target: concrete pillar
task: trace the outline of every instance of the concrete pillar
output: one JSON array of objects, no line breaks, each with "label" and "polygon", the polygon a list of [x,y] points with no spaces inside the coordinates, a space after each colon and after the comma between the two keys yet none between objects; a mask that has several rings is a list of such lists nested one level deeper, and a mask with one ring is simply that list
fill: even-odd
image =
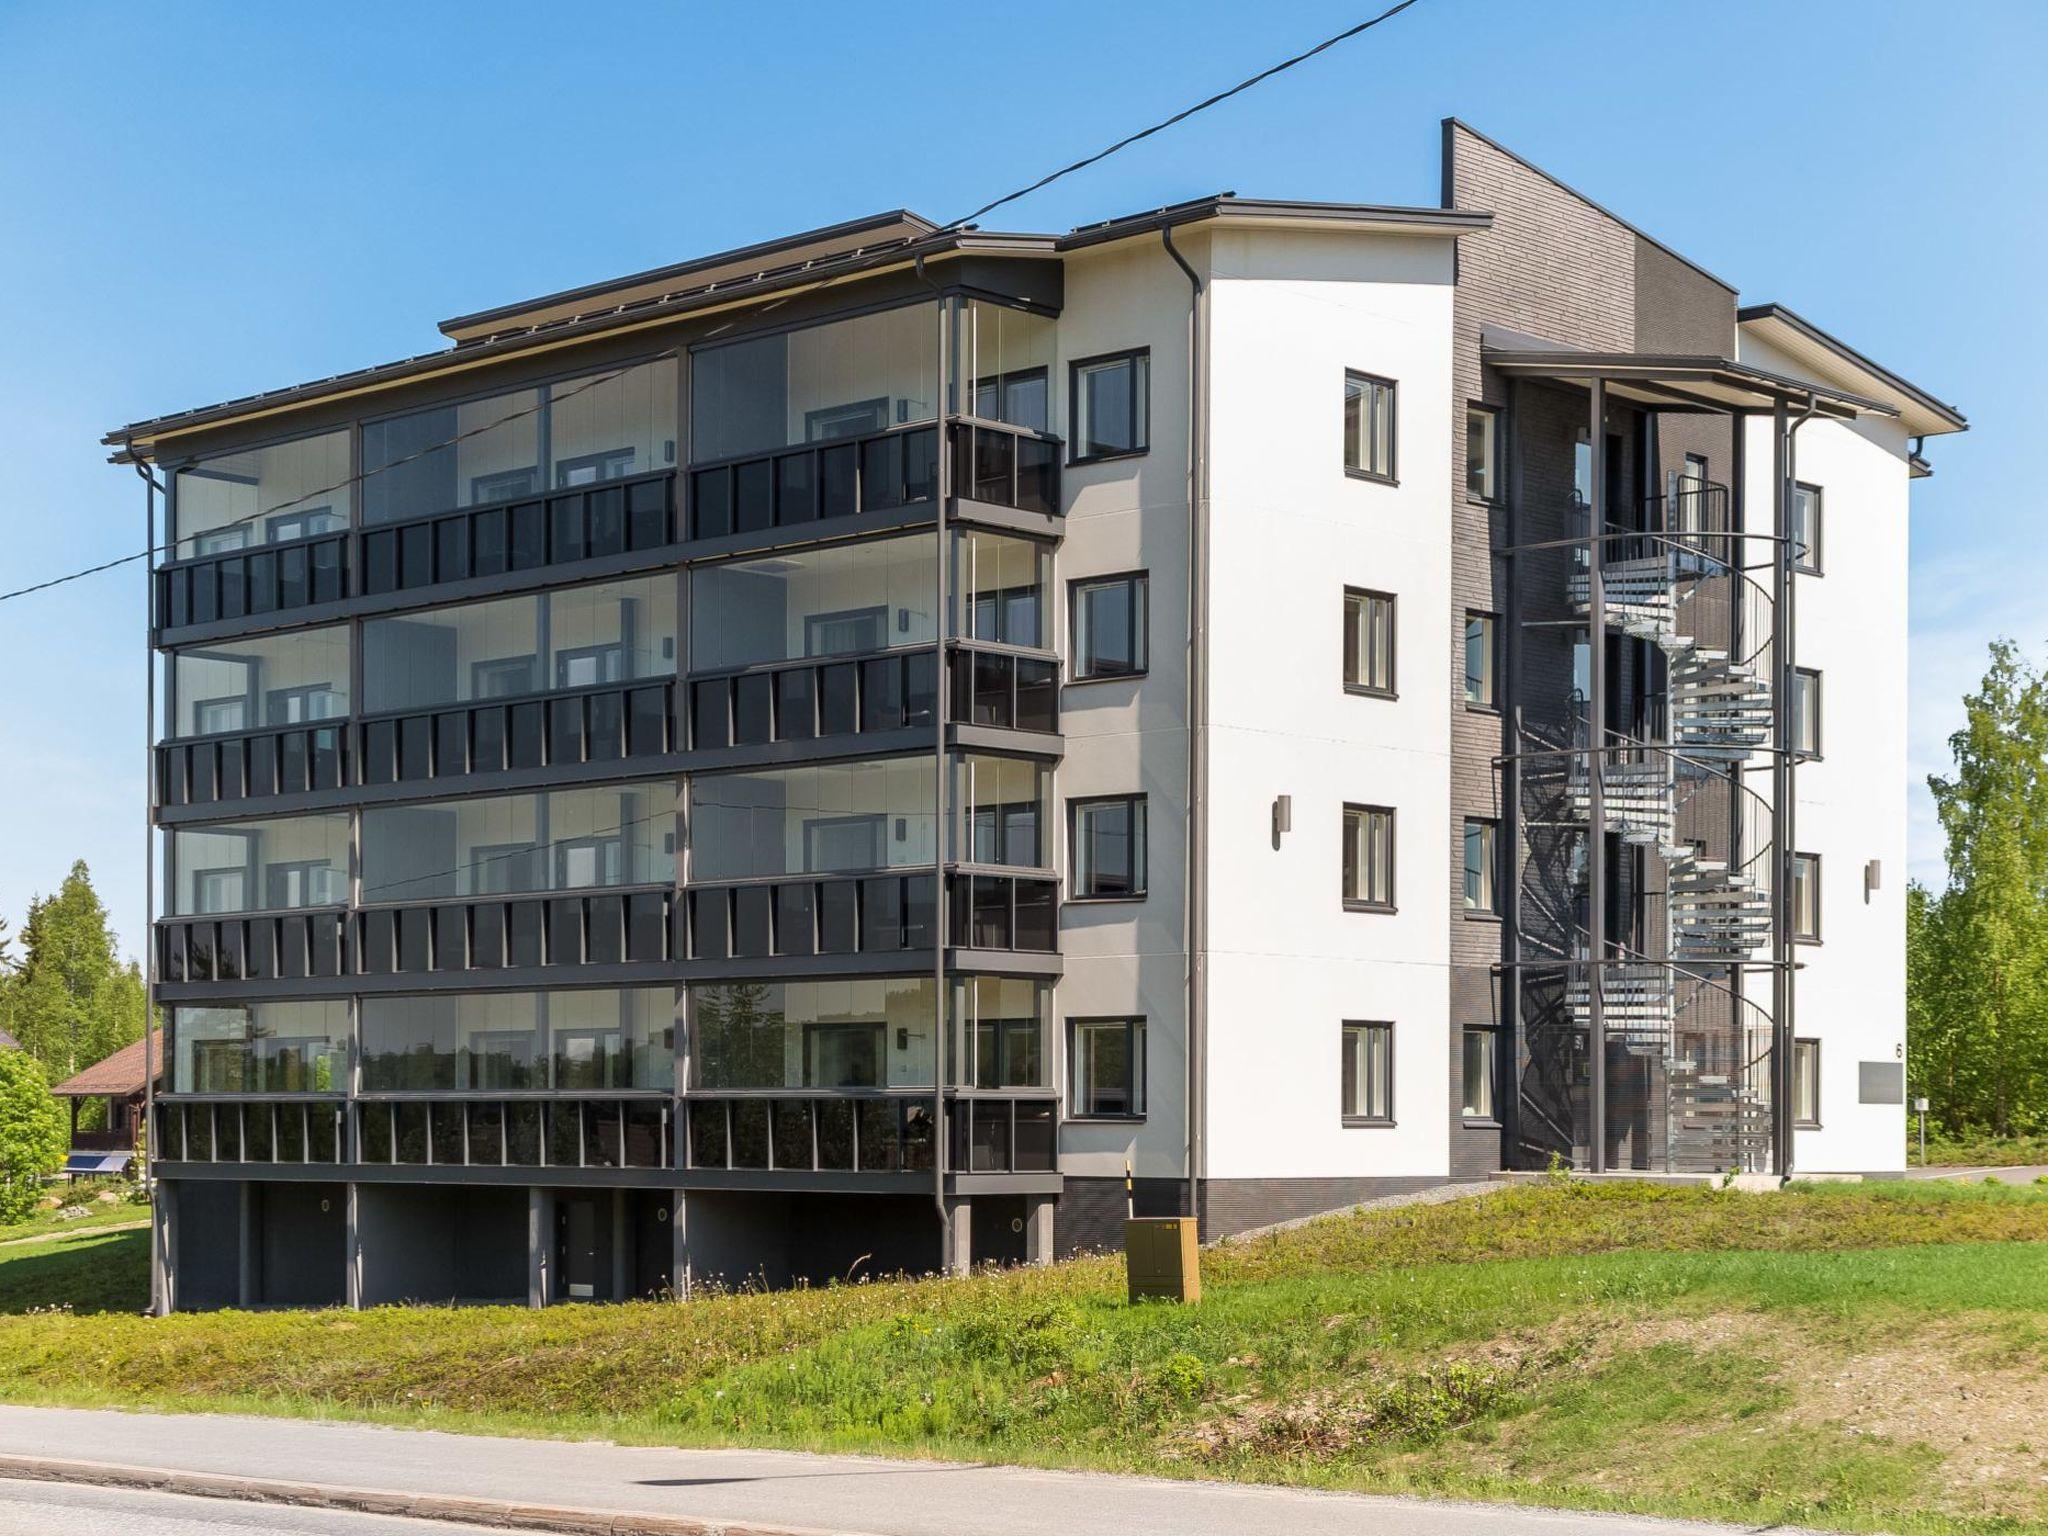
[{"label": "concrete pillar", "polygon": [[637,1234],[629,1227],[627,1191],[622,1188],[612,1190],[611,1207],[611,1300],[621,1303],[629,1298],[629,1249]]},{"label": "concrete pillar", "polygon": [[1055,1256],[1054,1198],[1050,1196],[1027,1197],[1026,1208],[1025,1248],[1027,1265],[1040,1266],[1051,1264]]},{"label": "concrete pillar", "polygon": [[948,1199],[942,1241],[941,1271],[947,1274],[964,1274],[972,1268],[972,1201],[968,1198]]},{"label": "concrete pillar", "polygon": [[671,1215],[671,1287],[674,1298],[685,1301],[690,1298],[692,1278],[687,1219],[687,1193],[678,1189],[672,1192]]},{"label": "concrete pillar", "polygon": [[528,1306],[535,1308],[546,1307],[551,1301],[551,1263],[553,1202],[550,1190],[531,1188],[529,1192],[528,1268]]},{"label": "concrete pillar", "polygon": [[152,1220],[158,1227],[152,1262],[155,1267],[152,1293],[157,1316],[169,1315],[175,1308],[176,1182],[158,1179],[153,1186]]},{"label": "concrete pillar", "polygon": [[362,1255],[361,1251],[359,1186],[353,1182],[346,1186],[344,1215],[345,1225],[344,1258],[345,1269],[344,1280],[346,1306],[352,1310],[360,1310],[362,1306]]},{"label": "concrete pillar", "polygon": [[258,1300],[260,1290],[257,1272],[255,1190],[253,1181],[243,1180],[238,1187],[238,1266],[237,1305],[245,1310]]}]

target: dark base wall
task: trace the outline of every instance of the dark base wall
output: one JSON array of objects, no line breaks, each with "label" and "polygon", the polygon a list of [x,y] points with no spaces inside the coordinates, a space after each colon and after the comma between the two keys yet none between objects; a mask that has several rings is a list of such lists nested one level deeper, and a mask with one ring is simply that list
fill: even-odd
[{"label": "dark base wall", "polygon": [[[1437,1176],[1390,1177],[1350,1176],[1284,1179],[1212,1179],[1203,1182],[1200,1234],[1204,1242],[1295,1219],[1340,1210],[1370,1199],[1431,1188],[1449,1181]],[[1060,1257],[1122,1248],[1126,1209],[1123,1180],[1069,1177],[1055,1208],[1055,1245]],[[1186,1185],[1178,1180],[1137,1180],[1133,1191],[1137,1216],[1185,1215]]]}]

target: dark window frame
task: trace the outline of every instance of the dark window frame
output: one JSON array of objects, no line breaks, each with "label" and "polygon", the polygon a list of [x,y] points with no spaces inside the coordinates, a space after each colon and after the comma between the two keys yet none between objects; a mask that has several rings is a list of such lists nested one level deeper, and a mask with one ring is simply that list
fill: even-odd
[{"label": "dark window frame", "polygon": [[[1069,579],[1067,583],[1068,613],[1068,650],[1066,683],[1070,685],[1142,678],[1149,674],[1149,626],[1151,615],[1148,570],[1131,570]],[[1130,670],[1081,672],[1084,659],[1080,647],[1081,608],[1080,597],[1084,588],[1113,586],[1120,583],[1134,586],[1143,585],[1145,595],[1143,624],[1136,619],[1136,603],[1132,602],[1131,648],[1135,663]]]},{"label": "dark window frame", "polygon": [[[1339,1076],[1340,1122],[1346,1128],[1386,1129],[1396,1127],[1395,1106],[1395,1027],[1392,1020],[1346,1020],[1340,1022],[1340,1046],[1342,1053]],[[1386,1036],[1386,1101],[1384,1114],[1353,1112],[1344,1093],[1345,1074],[1350,1070],[1352,1059],[1351,1032],[1383,1030]]]},{"label": "dark window frame", "polygon": [[[1475,504],[1492,507],[1504,504],[1503,481],[1506,412],[1505,407],[1467,400],[1467,464],[1464,493],[1467,500]],[[1472,489],[1469,453],[1471,417],[1481,413],[1492,420],[1488,474],[1493,489],[1485,492]]]},{"label": "dark window frame", "polygon": [[[1149,1053],[1141,1047],[1133,1051],[1133,1041],[1142,1042],[1146,1033],[1147,1020],[1144,1015],[1070,1015],[1066,1021],[1067,1058],[1063,1094],[1067,1101],[1067,1120],[1072,1121],[1107,1123],[1134,1123],[1146,1120],[1149,1108],[1146,1080],[1150,1064]],[[1081,1057],[1076,1044],[1081,1027],[1122,1025],[1126,1032],[1125,1042],[1126,1062],[1134,1067],[1127,1087],[1129,1100],[1135,1108],[1125,1112],[1083,1110],[1078,1103],[1078,1073]]]},{"label": "dark window frame", "polygon": [[[1789,938],[1794,944],[1818,945],[1824,942],[1824,916],[1822,896],[1822,856],[1816,853],[1796,851],[1792,855],[1792,889],[1788,894],[1787,920],[1790,931]],[[1811,901],[1812,924],[1810,930],[1800,928],[1797,894],[1800,882],[1798,872],[1803,863],[1810,871],[1808,885]]]},{"label": "dark window frame", "polygon": [[1350,850],[1352,838],[1350,820],[1353,812],[1369,815],[1385,815],[1388,825],[1386,886],[1388,895],[1384,901],[1370,897],[1354,897],[1348,889],[1343,889],[1343,904],[1346,911],[1382,914],[1392,914],[1398,911],[1397,855],[1398,845],[1398,824],[1395,807],[1355,802],[1345,802],[1342,808],[1342,836],[1345,842],[1340,848],[1340,890],[1343,864]]},{"label": "dark window frame", "polygon": [[1818,577],[1823,575],[1825,498],[1822,486],[1802,481],[1795,483],[1795,503],[1798,492],[1811,492],[1813,510],[1811,536],[1805,547],[1803,555],[1796,547],[1791,553],[1791,569],[1799,573]]},{"label": "dark window frame", "polygon": [[[1793,1125],[1795,1129],[1820,1129],[1820,1081],[1822,1057],[1822,1040],[1817,1037],[1795,1037],[1793,1041],[1793,1056],[1791,1076]],[[1810,1092],[1814,1113],[1812,1118],[1800,1118],[1801,1100],[1809,1095],[1802,1093],[1800,1062],[1809,1052],[1812,1065],[1810,1077]]]},{"label": "dark window frame", "polygon": [[[1084,466],[1144,456],[1150,452],[1149,420],[1151,397],[1150,349],[1149,345],[1121,349],[1071,360],[1069,364],[1068,410],[1070,419],[1067,466]],[[1133,447],[1105,452],[1082,453],[1080,449],[1086,435],[1080,382],[1083,370],[1098,369],[1111,363],[1124,362],[1135,364],[1143,361],[1145,381],[1141,403],[1136,383],[1138,369],[1133,365],[1129,375],[1131,415],[1136,441]]]},{"label": "dark window frame", "polygon": [[[1504,1032],[1499,1025],[1467,1023],[1461,1026],[1459,1038],[1460,1048],[1460,1122],[1467,1127],[1496,1127],[1500,1125],[1501,1083],[1500,1043]],[[1487,1039],[1488,1071],[1485,1078],[1489,1108],[1481,1112],[1471,1110],[1472,1097],[1465,1068],[1466,1041],[1475,1036]]]},{"label": "dark window frame", "polygon": [[1398,700],[1399,658],[1398,624],[1399,620],[1398,595],[1390,592],[1347,585],[1343,589],[1345,627],[1343,645],[1346,663],[1352,658],[1354,631],[1351,608],[1353,599],[1361,599],[1367,604],[1377,601],[1387,603],[1389,610],[1387,672],[1391,681],[1384,687],[1353,679],[1347,664],[1343,681],[1344,692],[1353,696],[1390,700]]},{"label": "dark window frame", "polygon": [[[1824,687],[1822,669],[1807,667],[1794,667],[1794,695],[1787,705],[1792,738],[1786,745],[1796,760],[1820,761],[1825,755],[1825,739],[1823,731]],[[1799,703],[1799,693],[1806,679],[1811,679],[1811,709],[1802,709]],[[1812,743],[1810,748],[1802,744],[1802,738],[1810,735]]]},{"label": "dark window frame", "polygon": [[[1399,486],[1399,387],[1398,380],[1349,367],[1344,370],[1345,401],[1354,383],[1369,386],[1365,401],[1370,402],[1370,389],[1384,389],[1388,396],[1387,466],[1382,470],[1351,462],[1352,447],[1349,432],[1345,431],[1342,449],[1345,472],[1348,477],[1390,486]],[[1370,429],[1364,433],[1360,446],[1362,458],[1370,446]]]},{"label": "dark window frame", "polygon": [[1501,917],[1501,897],[1503,885],[1501,865],[1500,818],[1466,816],[1462,818],[1461,839],[1461,872],[1470,873],[1470,863],[1465,854],[1469,847],[1472,829],[1476,827],[1491,833],[1491,890],[1492,904],[1488,906],[1475,905],[1467,897],[1461,877],[1460,906],[1462,915],[1469,920],[1498,921]]},{"label": "dark window frame", "polygon": [[[1070,904],[1097,904],[1139,902],[1146,900],[1149,893],[1149,825],[1148,794],[1141,792],[1069,798],[1068,804],[1068,893],[1065,899]],[[1131,838],[1133,843],[1131,888],[1123,892],[1100,892],[1083,890],[1080,883],[1081,819],[1084,812],[1092,807],[1124,805],[1130,813]]]},{"label": "dark window frame", "polygon": [[1495,611],[1467,608],[1465,612],[1465,622],[1460,641],[1460,657],[1465,662],[1464,675],[1468,685],[1470,677],[1469,654],[1471,626],[1476,619],[1488,625],[1487,665],[1488,697],[1482,701],[1472,700],[1468,689],[1461,687],[1464,708],[1472,712],[1498,715],[1501,710],[1501,667],[1502,653],[1500,614]]}]

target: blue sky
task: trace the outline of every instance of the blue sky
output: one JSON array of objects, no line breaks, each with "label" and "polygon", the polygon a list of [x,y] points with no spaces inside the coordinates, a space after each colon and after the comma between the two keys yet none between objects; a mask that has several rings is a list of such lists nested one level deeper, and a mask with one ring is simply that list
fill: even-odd
[{"label": "blue sky", "polygon": [[[1363,17],[1376,0],[1265,5],[1047,0],[1023,9],[950,4],[393,4],[182,6],[0,4],[0,588],[140,548],[140,486],[97,445],[109,425],[430,349],[441,317],[888,207],[949,219]],[[2048,651],[2048,553],[2036,529],[2046,320],[2039,274],[2048,176],[2047,5],[1974,0],[1937,7],[1882,1],[1425,0],[1398,20],[997,216],[1007,228],[1058,228],[1207,193],[1435,204],[1439,119],[1457,114],[1741,287],[1745,301],[1781,300],[1968,413],[1974,430],[1933,445],[1938,474],[1915,493],[1912,700],[1915,785],[1944,762],[1944,741],[1994,634]],[[144,595],[139,567],[0,606],[0,913],[18,925],[25,903],[86,857],[132,949],[143,922]],[[1938,874],[1939,847],[1924,793],[1915,793],[1914,872]]]}]

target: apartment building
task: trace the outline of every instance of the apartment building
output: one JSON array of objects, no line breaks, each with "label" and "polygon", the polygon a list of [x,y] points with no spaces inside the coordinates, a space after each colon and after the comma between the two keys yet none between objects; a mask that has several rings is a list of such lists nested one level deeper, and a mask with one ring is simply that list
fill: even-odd
[{"label": "apartment building", "polygon": [[1116,1241],[1125,1207],[1198,1213],[1211,1237],[1385,1192],[1561,1160],[1589,1171],[1888,1171],[1903,1162],[1904,582],[1909,485],[1960,413],[1779,305],[1759,304],[1461,123],[1446,123],[1441,208],[1209,198],[1052,235],[943,228],[899,211],[446,321],[439,351],[120,428],[107,441],[152,480],[156,994],[169,1062],[152,1120],[159,1306],[598,1299],[1045,1258]]}]

